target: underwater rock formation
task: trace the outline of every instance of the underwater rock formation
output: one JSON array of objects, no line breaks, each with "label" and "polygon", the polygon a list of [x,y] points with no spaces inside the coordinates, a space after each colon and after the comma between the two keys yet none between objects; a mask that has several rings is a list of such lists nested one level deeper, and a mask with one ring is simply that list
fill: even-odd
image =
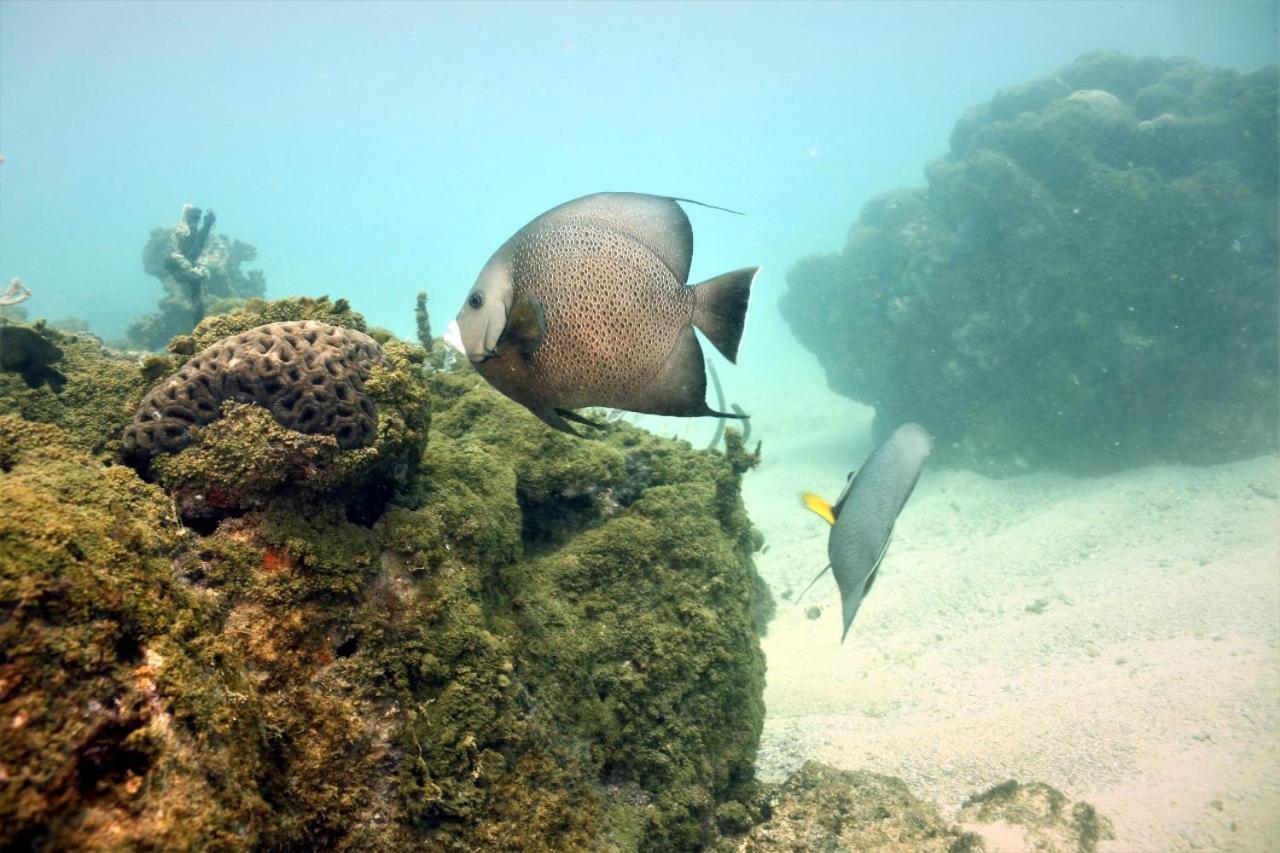
[{"label": "underwater rock formation", "polygon": [[937,807],[914,796],[900,779],[869,772],[841,770],[810,760],[766,795],[766,820],[752,827],[736,847],[742,853],[766,853],[770,851],[877,851],[881,853],[977,853],[988,850],[1023,850],[1044,853],[1096,853],[1098,841],[1113,838],[1109,821],[1098,816],[1090,805],[1072,801],[1046,784],[1021,785],[1011,780],[969,800],[960,811],[957,824],[942,818]]},{"label": "underwater rock formation", "polygon": [[752,828],[738,848],[743,853],[763,853],[780,850],[882,851],[888,853],[969,853],[984,850],[980,837],[965,832],[942,818],[936,806],[916,798],[901,780],[876,773],[841,771],[815,761],[808,761],[768,795],[768,820]]},{"label": "underwater rock formation", "polygon": [[967,112],[955,125],[948,155],[927,166],[928,189],[891,190],[866,204],[842,254],[810,256],[793,266],[780,308],[800,340],[818,355],[833,390],[876,407],[876,441],[905,421],[918,421],[936,435],[939,461],[999,476],[1044,467],[1091,474],[1161,460],[1209,463],[1276,450],[1278,405],[1277,288],[1277,68],[1244,75],[1179,59],[1138,59],[1104,53],[1089,55],[1048,76],[1005,90]]},{"label": "underwater rock formation", "polygon": [[224,399],[254,402],[268,409],[281,426],[306,434],[333,435],[341,448],[348,449],[368,445],[376,434],[377,412],[363,388],[373,366],[384,359],[378,343],[361,332],[312,321],[267,323],[216,343],[189,360],[176,374],[161,381],[146,397],[124,434],[125,456],[146,458],[157,452],[177,452],[188,444],[191,426],[204,426],[219,417]]},{"label": "underwater rock formation", "polygon": [[[755,627],[766,602],[751,561],[752,530],[739,498],[739,477],[756,462],[731,429],[727,454],[700,452],[617,423],[589,442],[555,433],[483,383],[471,368],[425,372],[423,349],[368,329],[343,301],[285,299],[206,319],[165,356],[121,363],[67,335],[68,397],[82,375],[125,368],[107,396],[75,397],[76,405],[120,413],[137,406],[147,386],[219,340],[273,322],[311,320],[371,334],[386,355],[363,384],[379,413],[374,443],[345,451],[332,436],[286,430],[259,404],[224,403],[222,418],[192,428],[185,448],[152,457],[147,481],[61,427],[28,419],[0,384],[0,716],[9,727],[0,743],[0,847],[464,849],[696,849],[760,817],[752,769],[762,721],[763,661]],[[73,422],[65,402],[47,420]]]},{"label": "underwater rock formation", "polygon": [[1007,841],[1011,837],[1021,840],[1021,849],[1041,851],[1077,851],[1081,853],[1095,853],[1099,841],[1115,838],[1110,822],[1097,814],[1093,807],[1086,803],[1069,801],[1062,793],[1044,783],[1022,784],[1011,780],[969,799],[961,809],[957,818],[965,828],[986,834],[996,834]]},{"label": "underwater rock formation", "polygon": [[265,280],[260,270],[242,271],[241,265],[256,259],[257,251],[252,245],[212,233],[215,215],[189,204],[184,206],[178,223],[171,228],[154,228],[142,254],[144,272],[160,280],[165,292],[160,302],[158,312],[138,318],[128,327],[127,338],[133,347],[160,350],[173,336],[188,333],[207,315],[224,313],[241,305],[245,300],[265,294]]}]

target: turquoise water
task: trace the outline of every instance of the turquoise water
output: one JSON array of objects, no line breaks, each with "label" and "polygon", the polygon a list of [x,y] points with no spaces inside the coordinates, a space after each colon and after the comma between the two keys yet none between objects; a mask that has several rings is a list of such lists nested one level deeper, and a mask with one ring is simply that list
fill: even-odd
[{"label": "turquoise water", "polygon": [[32,290],[32,316],[81,316],[104,338],[120,337],[131,318],[153,310],[162,288],[139,265],[149,229],[172,224],[186,201],[217,211],[218,230],[256,245],[270,295],[344,294],[374,323],[408,335],[415,291],[429,290],[438,328],[452,315],[489,253],[528,218],[563,200],[598,190],[635,190],[695,198],[745,211],[746,219],[695,209],[694,281],[743,264],[763,264],[741,363],[759,367],[797,349],[773,310],[787,267],[804,253],[837,250],[860,206],[879,190],[922,183],[921,166],[944,151],[949,130],[962,111],[1000,88],[1055,69],[1091,49],[1187,57],[1249,71],[1276,58],[1275,5],[1262,3],[546,4],[55,3],[0,1],[0,279],[20,276]]},{"label": "turquoise water", "polygon": [[[268,296],[344,296],[371,323],[413,340],[415,293],[427,290],[438,337],[492,252],[529,219],[568,198],[621,189],[690,198],[744,212],[745,217],[689,206],[695,237],[692,282],[747,265],[762,265],[736,367],[702,347],[765,447],[762,464],[743,479],[743,499],[766,544],[753,559],[779,604],[763,646],[770,665],[758,775],[777,782],[807,758],[894,774],[948,807],[1005,778],[1045,779],[1113,816],[1119,839],[1102,850],[1267,849],[1280,832],[1280,647],[1276,454],[1204,460],[1157,453],[1087,478],[1049,463],[1035,469],[928,466],[849,642],[838,644],[840,601],[828,578],[799,602],[796,595],[827,558],[827,527],[796,500],[806,488],[832,499],[874,444],[872,403],[831,393],[820,361],[836,347],[797,338],[778,310],[789,270],[803,257],[842,250],[863,205],[887,190],[921,186],[966,109],[1099,50],[1191,60],[1248,74],[1278,59],[1276,2],[1016,3],[554,3],[0,2],[0,287],[17,276],[31,289],[28,318],[81,317],[103,340],[120,341],[132,319],[155,311],[163,288],[141,265],[150,230],[172,227],[186,202],[217,212],[217,232],[255,245]],[[1120,308],[1109,318],[1134,365],[1158,349]],[[706,444],[715,421],[643,418],[641,425]],[[1253,258],[1255,222],[1239,223],[1216,247]],[[959,346],[991,335],[965,315],[938,333]],[[1137,425],[1175,420],[1176,411],[1125,400]],[[1248,425],[1198,412],[1199,423],[1244,434]],[[956,226],[956,244],[985,235]],[[811,275],[813,288],[842,277]]]}]

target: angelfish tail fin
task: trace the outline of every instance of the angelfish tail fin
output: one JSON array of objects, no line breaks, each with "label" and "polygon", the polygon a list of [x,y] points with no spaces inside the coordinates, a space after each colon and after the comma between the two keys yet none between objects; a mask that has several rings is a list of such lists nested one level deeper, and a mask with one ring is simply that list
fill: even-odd
[{"label": "angelfish tail fin", "polygon": [[834,525],[836,521],[835,509],[829,503],[819,496],[810,492],[804,492],[801,497],[804,506],[827,521],[828,524]]},{"label": "angelfish tail fin", "polygon": [[731,362],[735,362],[746,319],[751,286],[761,267],[749,267],[720,275],[693,287],[694,303],[692,322],[695,327],[702,331],[721,354]]}]

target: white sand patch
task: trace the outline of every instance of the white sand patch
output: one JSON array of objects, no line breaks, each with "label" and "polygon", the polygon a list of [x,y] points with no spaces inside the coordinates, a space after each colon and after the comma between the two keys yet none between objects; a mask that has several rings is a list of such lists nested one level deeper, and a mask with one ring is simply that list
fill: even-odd
[{"label": "white sand patch", "polygon": [[[768,543],[756,563],[779,599],[779,614],[763,644],[768,658],[767,715],[759,765],[762,778],[777,781],[807,758],[900,776],[916,791],[953,810],[968,796],[1009,778],[1049,782],[1071,798],[1089,801],[1114,823],[1117,838],[1103,850],[1270,849],[1280,840],[1280,456],[1207,468],[1155,467],[1089,480],[1042,474],[995,482],[971,473],[928,469],[900,521],[888,557],[843,646],[835,585],[826,577],[797,605],[781,598],[798,592],[826,562],[826,524],[799,506],[798,494],[807,488],[834,499],[847,473],[869,450],[869,410],[811,386],[788,389],[785,405],[757,406],[752,426],[765,443],[765,462],[743,484],[748,510]],[[804,612],[816,604],[822,615],[811,621]]]}]

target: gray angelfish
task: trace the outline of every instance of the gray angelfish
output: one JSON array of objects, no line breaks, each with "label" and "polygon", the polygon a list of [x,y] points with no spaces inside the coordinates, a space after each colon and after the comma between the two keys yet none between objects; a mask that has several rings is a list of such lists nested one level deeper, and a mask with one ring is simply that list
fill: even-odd
[{"label": "gray angelfish", "polygon": [[843,493],[833,506],[810,492],[803,495],[804,504],[832,524],[828,545],[829,562],[809,586],[830,568],[842,597],[843,642],[863,599],[870,589],[886,552],[896,519],[910,496],[932,448],[931,436],[919,424],[909,423],[900,427],[869,456],[861,469],[851,474]]},{"label": "gray angelfish", "polygon": [[565,203],[535,218],[506,241],[485,265],[443,340],[468,357],[491,384],[557,430],[576,432],[565,420],[597,426],[572,410],[596,406],[662,415],[746,417],[712,410],[707,404],[703,353],[693,330],[697,327],[728,360],[735,361],[747,311],[750,289],[759,267],[750,267],[721,275],[693,287],[687,283],[693,247],[692,228],[677,199],[633,193],[599,193]]}]

